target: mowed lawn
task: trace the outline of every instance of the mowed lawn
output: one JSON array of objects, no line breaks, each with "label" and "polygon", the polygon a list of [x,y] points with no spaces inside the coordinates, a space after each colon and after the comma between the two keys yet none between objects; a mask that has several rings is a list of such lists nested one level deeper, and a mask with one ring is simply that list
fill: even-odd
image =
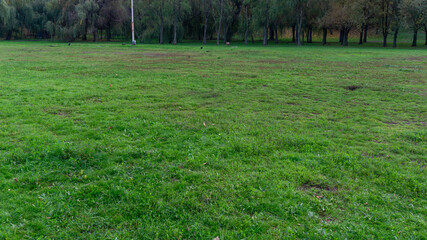
[{"label": "mowed lawn", "polygon": [[189,43],[176,46],[105,44],[30,42],[0,42],[0,239],[214,239],[217,235],[221,239],[427,239],[427,142],[427,49],[387,49],[372,47],[359,47],[272,45],[267,47],[238,45],[229,47],[209,45],[201,49],[199,44]]}]

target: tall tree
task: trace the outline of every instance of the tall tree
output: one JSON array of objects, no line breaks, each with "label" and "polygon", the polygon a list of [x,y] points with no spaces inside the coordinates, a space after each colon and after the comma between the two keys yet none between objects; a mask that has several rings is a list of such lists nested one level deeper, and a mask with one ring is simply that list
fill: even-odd
[{"label": "tall tree", "polygon": [[250,0],[245,0],[244,5],[244,41],[245,45],[249,44],[248,43],[248,37],[250,29],[251,17],[252,19],[251,15],[252,15],[250,11],[251,9],[251,5],[252,1]]},{"label": "tall tree", "polygon": [[289,3],[291,3],[293,7],[295,12],[296,26],[296,44],[299,45],[303,45],[304,43],[303,25],[304,23],[304,12],[306,8],[307,2],[309,0],[293,0]]},{"label": "tall tree", "polygon": [[329,20],[328,22],[327,14],[329,10],[330,6],[330,2],[329,0],[319,1],[319,14],[317,19],[317,23],[318,27],[322,29],[322,45],[326,45],[327,44],[327,40],[328,28],[334,27],[332,26],[331,26]]},{"label": "tall tree", "polygon": [[427,12],[427,2],[424,0],[402,0],[401,11],[403,17],[406,24],[409,28],[413,30],[413,38],[412,45],[413,47],[417,46],[418,30],[422,27],[424,26]]},{"label": "tall tree", "polygon": [[190,8],[190,7],[187,0],[173,0],[173,39],[172,43],[175,45],[177,44],[179,39],[178,32],[179,28],[182,28],[182,24],[183,16]]},{"label": "tall tree", "polygon": [[270,18],[271,0],[257,0],[254,4],[254,16],[258,25],[263,28],[263,44],[264,46],[268,44],[268,35],[270,20]]},{"label": "tall tree", "polygon": [[20,38],[23,38],[23,30],[30,28],[33,20],[32,18],[33,12],[31,4],[28,0],[16,0],[12,1],[8,0],[4,0],[6,1],[2,1],[2,11],[6,14],[2,18],[4,31],[6,32],[6,39],[11,40],[14,33],[19,33]]},{"label": "tall tree", "polygon": [[[213,11],[213,16],[215,21],[216,27],[216,33],[217,35],[216,40],[216,44],[219,45],[220,43],[221,32],[223,28],[224,23],[226,20],[226,15],[228,11],[227,1],[225,0],[213,0],[213,6],[214,4]],[[224,40],[225,38],[225,31],[224,34]]]},{"label": "tall tree", "polygon": [[352,2],[347,1],[343,0],[332,0],[330,6],[329,11],[323,20],[330,26],[334,26],[338,30],[340,30],[340,41],[343,46],[348,46],[349,34],[352,28],[360,26],[360,21],[362,12],[359,5]]},{"label": "tall tree", "polygon": [[97,41],[97,37],[96,33],[97,33],[96,23],[98,19],[99,13],[99,8],[100,10],[98,3],[94,0],[80,0],[79,4],[76,7],[77,13],[80,20],[80,25],[83,25],[84,30],[83,31],[83,40],[87,40],[87,38],[86,34],[90,33],[91,34],[93,35],[93,41]]},{"label": "tall tree", "polygon": [[53,39],[58,35],[60,35],[60,31],[62,11],[62,7],[60,1],[61,0],[48,0],[45,6],[46,15],[46,19],[45,28],[48,34],[50,35],[51,39]]},{"label": "tall tree", "polygon": [[394,33],[393,36],[393,48],[396,48],[397,46],[397,39],[401,25],[401,13],[400,9],[401,5],[401,0],[393,0],[393,2],[392,9],[393,7],[392,14],[392,20],[391,22],[392,28],[391,28]]},{"label": "tall tree", "polygon": [[208,23],[209,19],[211,15],[212,7],[212,0],[203,0],[203,5],[204,23],[203,40],[203,44],[205,44],[207,43],[207,39]]},{"label": "tall tree", "polygon": [[383,38],[383,47],[386,47],[387,45],[387,39],[390,29],[391,22],[392,18],[393,8],[393,2],[389,0],[381,0],[381,9],[380,20]]},{"label": "tall tree", "polygon": [[354,1],[354,3],[361,12],[360,13],[361,18],[360,19],[360,27],[359,44],[362,44],[367,42],[367,37],[368,31],[370,26],[372,26],[376,25],[377,17],[379,15],[380,9],[381,4],[380,4],[379,0],[358,0]]},{"label": "tall tree", "polygon": [[224,33],[225,35],[225,42],[229,42],[231,41],[234,34],[238,28],[238,21],[241,10],[243,6],[243,0],[227,0],[228,4],[227,4],[229,8],[228,7],[226,22],[226,28]]},{"label": "tall tree", "polygon": [[99,0],[98,3],[100,10],[98,21],[99,25],[101,28],[106,30],[107,37],[107,41],[110,41],[112,37],[112,30],[117,27],[121,25],[125,19],[125,16],[127,16],[127,12],[124,7],[123,1],[119,0]]}]

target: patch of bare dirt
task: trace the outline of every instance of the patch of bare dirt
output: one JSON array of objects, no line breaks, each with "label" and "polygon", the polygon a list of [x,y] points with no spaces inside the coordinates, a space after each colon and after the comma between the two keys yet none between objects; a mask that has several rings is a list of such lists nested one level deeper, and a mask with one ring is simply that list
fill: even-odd
[{"label": "patch of bare dirt", "polygon": [[189,55],[173,53],[157,53],[151,52],[147,52],[142,54],[145,56],[156,57],[192,57]]},{"label": "patch of bare dirt", "polygon": [[211,94],[207,94],[202,97],[203,98],[207,99],[210,98],[217,98],[219,95],[216,93],[209,93]]},{"label": "patch of bare dirt", "polygon": [[409,61],[418,61],[422,60],[427,59],[427,56],[421,56],[419,57],[414,57],[404,58],[404,60]]},{"label": "patch of bare dirt", "polygon": [[264,59],[260,60],[254,62],[256,63],[260,63],[273,64],[281,64],[290,63],[293,61],[286,60],[270,59]]},{"label": "patch of bare dirt", "polygon": [[250,79],[257,78],[258,76],[253,74],[239,73],[231,73],[230,75],[233,77],[240,79],[245,79],[252,78]]},{"label": "patch of bare dirt", "polygon": [[129,70],[145,71],[148,71],[161,70],[165,68],[157,67],[151,67],[135,66],[126,66],[125,68]]},{"label": "patch of bare dirt", "polygon": [[110,54],[117,55],[122,55],[127,54],[129,53],[123,52],[113,52]]},{"label": "patch of bare dirt", "polygon": [[420,56],[418,57],[414,57],[402,58],[404,59],[400,58],[383,58],[385,57],[379,58],[375,58],[375,60],[382,60],[380,61],[387,60],[394,60],[399,61],[403,60],[408,61],[418,61],[422,60],[427,59],[427,56]]},{"label": "patch of bare dirt", "polygon": [[[148,57],[187,57],[187,58],[192,56],[192,55],[177,53],[170,52],[172,53],[166,52],[141,52],[112,52],[109,54],[118,55],[127,55],[135,57],[147,56]],[[91,52],[86,52],[89,53]]]},{"label": "patch of bare dirt", "polygon": [[38,71],[43,72],[47,71],[47,68],[36,66],[38,67],[34,67],[28,68],[33,71]]},{"label": "patch of bare dirt", "polygon": [[363,87],[355,85],[350,85],[352,86],[347,86],[345,89],[352,91],[354,91]]}]

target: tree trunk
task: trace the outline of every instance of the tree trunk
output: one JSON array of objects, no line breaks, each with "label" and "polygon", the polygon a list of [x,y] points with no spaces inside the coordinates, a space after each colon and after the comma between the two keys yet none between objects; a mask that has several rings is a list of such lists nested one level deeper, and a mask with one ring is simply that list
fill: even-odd
[{"label": "tree trunk", "polygon": [[221,36],[221,32],[222,16],[222,8],[221,10],[221,14],[219,18],[218,29],[216,31],[216,45],[219,45],[219,39]]},{"label": "tree trunk", "polygon": [[222,24],[223,12],[223,5],[221,0],[220,2],[220,15],[217,31],[217,43],[215,44],[219,45],[220,43],[220,36]]},{"label": "tree trunk", "polygon": [[295,43],[296,39],[295,37],[296,31],[295,25],[293,25],[292,28],[292,42]]},{"label": "tree trunk", "polygon": [[177,43],[177,14],[178,14],[177,11],[178,11],[177,8],[177,0],[174,0],[173,5],[173,13],[174,17],[173,22],[173,45],[176,45]]},{"label": "tree trunk", "polygon": [[322,45],[326,45],[327,43],[327,28],[323,28],[323,36]]},{"label": "tree trunk", "polygon": [[342,32],[343,39],[342,40],[342,46],[348,46],[348,41],[349,29],[343,29]]},{"label": "tree trunk", "polygon": [[277,23],[276,21],[274,25],[275,37],[275,43],[278,44],[279,43],[278,28]]},{"label": "tree trunk", "polygon": [[345,35],[345,46],[348,46],[349,36],[349,34],[350,30],[348,30],[350,29],[346,30]]},{"label": "tree trunk", "polygon": [[393,48],[396,48],[397,46],[397,40],[399,29],[400,28],[397,28],[394,33],[393,44]]},{"label": "tree trunk", "polygon": [[299,44],[304,45],[304,40],[305,42],[304,38],[305,34],[305,26],[302,26],[301,35],[301,43]]},{"label": "tree trunk", "polygon": [[206,13],[205,17],[204,30],[203,40],[203,44],[206,44],[207,42],[207,33],[208,23],[208,19],[209,17],[207,13]]},{"label": "tree trunk", "polygon": [[112,27],[108,26],[107,33],[107,41],[111,41],[111,28]]},{"label": "tree trunk", "polygon": [[427,46],[427,23],[425,26],[424,32],[425,30],[425,39],[426,37],[425,41],[425,45]]},{"label": "tree trunk", "polygon": [[363,43],[363,38],[364,28],[364,24],[362,24],[360,33],[360,37],[359,44],[362,45]]},{"label": "tree trunk", "polygon": [[414,33],[413,38],[412,47],[416,47],[417,45],[417,39],[418,33],[418,29],[414,29]]},{"label": "tree trunk", "polygon": [[266,22],[264,25],[263,41],[263,45],[266,46],[268,43],[268,25]]},{"label": "tree trunk", "polygon": [[176,20],[174,20],[173,29],[173,37],[174,35],[173,40],[173,45],[176,45],[177,43],[177,25]]},{"label": "tree trunk", "polygon": [[[298,46],[301,46],[304,39],[303,32],[301,32],[302,30],[303,11],[302,6],[299,10],[299,13],[297,15],[297,24],[298,22],[297,31],[296,42]],[[302,42],[301,39],[301,35],[302,37]]]},{"label": "tree trunk", "polygon": [[245,7],[245,11],[246,27],[244,39],[245,45],[249,44],[248,43],[248,39],[249,27],[249,17],[248,10],[249,6],[248,5]]},{"label": "tree trunk", "polygon": [[7,30],[6,40],[11,40],[12,38],[12,32],[10,29],[8,32]]},{"label": "tree trunk", "polygon": [[235,3],[233,7],[234,13],[233,11],[232,17],[228,23],[227,24],[227,31],[226,38],[228,42],[231,42],[234,32],[233,27],[237,22],[238,24],[240,13],[241,13],[241,9],[243,5],[243,1],[232,1]]},{"label": "tree trunk", "polygon": [[310,29],[311,28],[307,27],[307,38],[306,42],[309,43],[310,42],[309,39],[310,33]]},{"label": "tree trunk", "polygon": [[84,33],[82,39],[83,41],[87,41],[88,24],[88,18],[86,18],[85,21]]},{"label": "tree trunk", "polygon": [[365,24],[364,29],[364,38],[363,42],[366,43],[367,43],[367,38],[368,26],[369,25]]},{"label": "tree trunk", "polygon": [[306,42],[311,43],[312,43],[312,41],[313,29],[311,25],[310,25],[308,29],[308,41]]},{"label": "tree trunk", "polygon": [[269,39],[270,41],[274,41],[275,39],[274,25],[270,24],[269,29],[269,37],[270,35]]},{"label": "tree trunk", "polygon": [[387,47],[387,42],[388,32],[384,32],[383,37],[383,47]]},{"label": "tree trunk", "polygon": [[159,44],[164,44],[164,13],[163,15],[164,9],[164,0],[160,0],[160,8],[158,13],[159,13],[160,20],[159,33]]},{"label": "tree trunk", "polygon": [[345,35],[344,30],[341,29],[340,34],[340,38],[341,46],[345,46]]},{"label": "tree trunk", "polygon": [[383,0],[382,3],[382,11],[385,13],[381,20],[382,29],[383,37],[383,47],[387,47],[387,39],[389,32],[390,21],[389,20],[389,13],[388,15],[390,3],[389,4],[388,0]]},{"label": "tree trunk", "polygon": [[160,44],[164,44],[164,20],[163,15],[161,12],[160,21],[159,37],[159,42]]},{"label": "tree trunk", "polygon": [[97,30],[95,30],[92,32],[93,36],[93,42],[96,42],[97,40]]},{"label": "tree trunk", "polygon": [[224,25],[223,33],[224,37],[223,35],[224,39],[224,44],[227,44],[227,36],[228,32],[227,31],[228,28],[227,23],[228,25],[227,21]]}]

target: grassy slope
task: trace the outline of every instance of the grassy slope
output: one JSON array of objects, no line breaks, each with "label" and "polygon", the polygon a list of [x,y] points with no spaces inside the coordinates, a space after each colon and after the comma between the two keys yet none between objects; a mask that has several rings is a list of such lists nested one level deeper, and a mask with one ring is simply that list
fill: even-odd
[{"label": "grassy slope", "polygon": [[[263,47],[225,47],[207,46],[202,50],[196,43],[177,46],[140,45],[134,48],[117,44],[73,44],[69,47],[62,43],[0,42],[0,239],[44,238],[75,239],[103,239],[160,238],[211,239],[218,236],[222,239],[333,238],[426,238],[426,184],[426,102],[427,50],[399,49],[322,47],[316,46],[298,48],[290,45]],[[353,92],[345,88],[352,85],[361,87]]]}]

